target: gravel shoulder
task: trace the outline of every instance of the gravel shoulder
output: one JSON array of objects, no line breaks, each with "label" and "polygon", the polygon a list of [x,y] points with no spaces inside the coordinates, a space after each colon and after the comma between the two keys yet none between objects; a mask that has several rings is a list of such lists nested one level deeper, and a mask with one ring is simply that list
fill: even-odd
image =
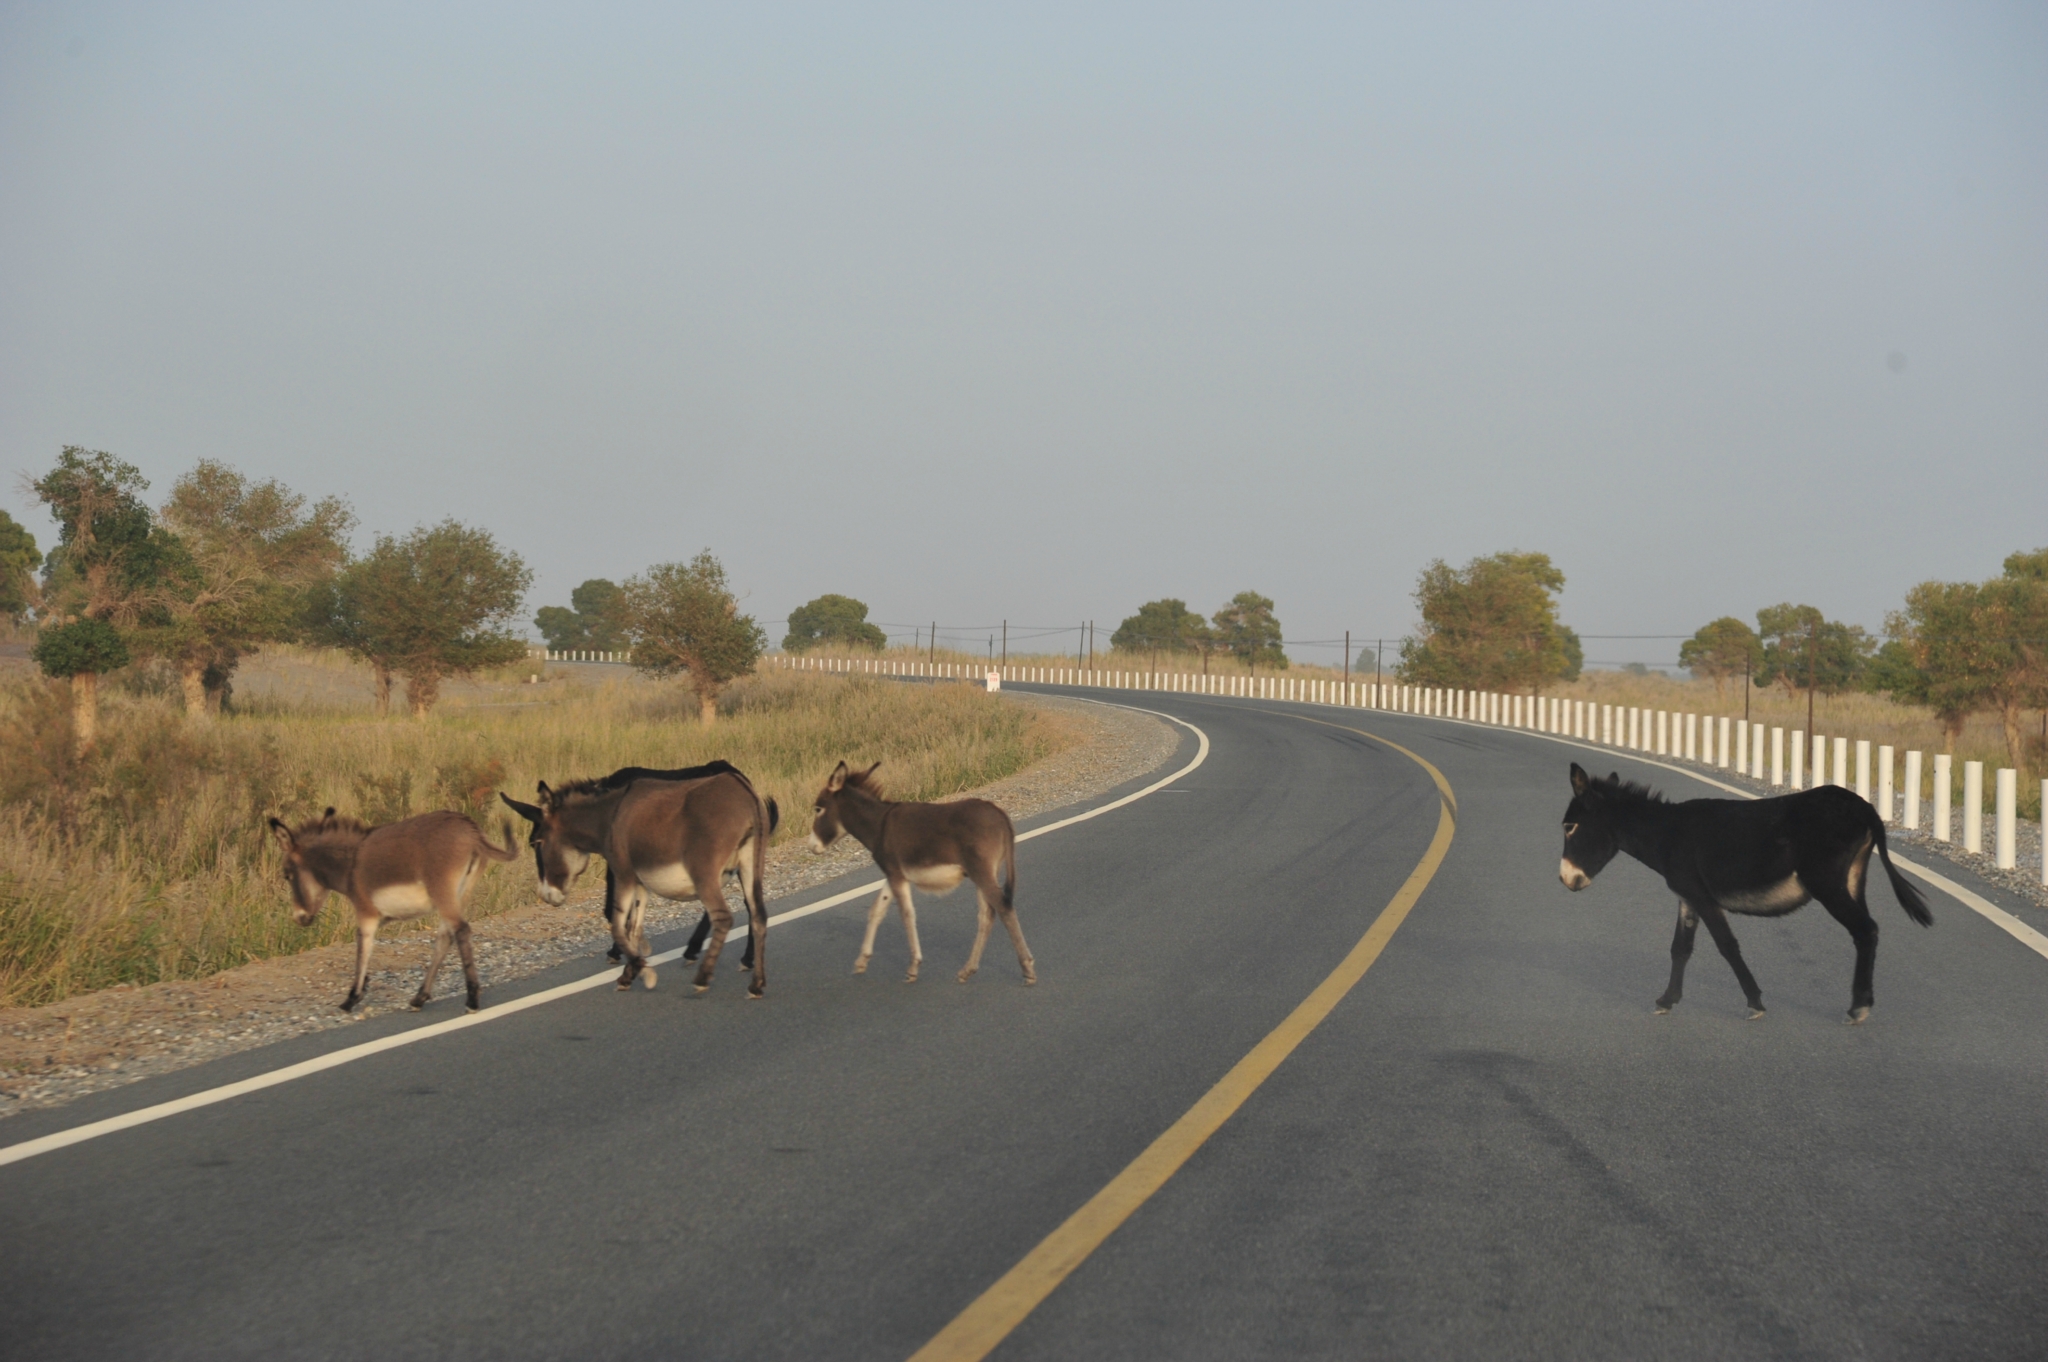
[{"label": "gravel shoulder", "polygon": [[[39,1008],[0,1009],[0,1117],[63,1104],[78,1097],[306,1033],[350,1026],[354,1019],[334,1004],[347,991],[354,947],[346,943],[257,962],[204,979],[108,989]],[[1088,799],[1160,767],[1178,747],[1178,730],[1148,715],[1069,698],[1008,691],[1011,702],[1054,710],[1082,729],[1082,741],[1041,763],[969,794],[993,800],[1019,821]],[[478,968],[486,990],[580,957],[600,962],[611,941],[598,913],[602,880],[562,907],[541,904],[477,921],[472,932]],[[367,997],[356,1018],[403,1010],[430,955],[432,934],[410,930],[379,938]],[[796,839],[770,848],[768,883],[772,902],[872,863],[864,849],[848,838],[822,857]],[[656,899],[647,912],[650,935],[693,925],[702,908]],[[460,1007],[461,966],[451,951],[436,988],[439,1009]],[[531,873],[524,861],[497,873]]]}]

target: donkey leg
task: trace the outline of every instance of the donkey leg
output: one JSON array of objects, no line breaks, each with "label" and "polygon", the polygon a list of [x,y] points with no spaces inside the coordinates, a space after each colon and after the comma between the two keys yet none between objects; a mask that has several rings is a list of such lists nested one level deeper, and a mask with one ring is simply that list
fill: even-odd
[{"label": "donkey leg", "polygon": [[437,930],[432,953],[420,986],[409,1005],[411,1010],[419,1012],[431,998],[433,986],[447,951],[453,939],[453,925],[444,919]]},{"label": "donkey leg", "polygon": [[614,943],[624,961],[621,974],[615,986],[618,991],[628,991],[647,966],[644,954],[638,945],[638,904],[642,894],[640,886],[636,883],[617,889],[618,899],[613,905],[612,927]]},{"label": "donkey leg", "polygon": [[658,982],[658,973],[650,965],[648,959],[651,952],[644,928],[648,894],[644,886],[635,884],[627,914],[629,919],[628,930],[629,948],[636,975],[648,990],[653,990]]},{"label": "donkey leg", "polygon": [[[757,915],[753,906],[759,901],[752,873],[752,861],[743,854],[746,848],[742,848],[742,855],[736,871],[742,900],[748,911],[749,933],[741,962],[742,967],[751,971],[756,970],[757,948],[765,943],[765,914]],[[750,997],[760,997],[759,989],[750,987]],[[763,975],[760,983],[766,983]],[[757,922],[758,915],[762,920]]]},{"label": "donkey leg", "polygon": [[958,974],[957,981],[964,984],[978,971],[983,953],[994,918],[989,893],[977,883],[977,928],[973,947],[966,965]]},{"label": "donkey leg", "polygon": [[[607,861],[603,915],[609,928],[614,928],[616,916],[615,881],[614,871]],[[615,937],[614,943],[607,953],[608,959],[616,963],[622,959],[623,952]]]},{"label": "donkey leg", "polygon": [[916,926],[916,912],[909,882],[905,881],[892,887],[892,893],[898,903],[900,916],[904,926],[911,958],[904,982],[914,982],[918,979],[922,958],[921,949]]},{"label": "donkey leg", "polygon": [[700,992],[707,990],[712,980],[716,966],[732,924],[733,916],[718,881],[714,878],[711,882],[713,888],[706,893],[704,901],[712,925],[707,946],[702,956],[694,983],[695,991]]},{"label": "donkey leg", "polygon": [[1816,895],[1829,913],[1849,931],[1856,948],[1856,957],[1852,986],[1852,1000],[1845,1024],[1856,1025],[1866,1021],[1874,1004],[1873,986],[1875,957],[1880,929],[1865,904],[1831,889],[1828,893]]},{"label": "donkey leg", "polygon": [[472,1012],[480,1010],[480,980],[475,961],[470,923],[461,919],[454,930],[454,939],[461,958],[466,984],[466,1010]]},{"label": "donkey leg", "polygon": [[1765,1010],[1759,987],[1743,959],[1737,942],[1724,910],[1713,904],[1698,908],[1699,916],[1704,920],[1717,946],[1732,968],[1745,995],[1750,1010],[1749,1020],[1762,1019]]},{"label": "donkey leg", "polygon": [[999,911],[1017,954],[1025,985],[1036,985],[1035,961],[1026,944],[1014,907],[1001,907]]},{"label": "donkey leg", "polygon": [[865,973],[873,953],[878,929],[890,900],[889,890],[885,886],[869,910],[862,947],[856,959],[853,972],[857,974]]},{"label": "donkey leg", "polygon": [[352,1012],[360,1002],[366,992],[367,976],[377,934],[381,921],[380,915],[358,918],[356,959],[351,989],[340,1006],[344,1012]]},{"label": "donkey leg", "polygon": [[707,909],[700,917],[686,946],[682,959],[686,962],[693,962],[699,959],[710,930],[710,916]]},{"label": "donkey leg", "polygon": [[1654,1005],[1655,1014],[1666,1015],[1682,998],[1683,977],[1692,952],[1698,921],[1688,904],[1681,898],[1679,906],[1679,915],[1670,951],[1672,963],[1670,980],[1667,989]]}]

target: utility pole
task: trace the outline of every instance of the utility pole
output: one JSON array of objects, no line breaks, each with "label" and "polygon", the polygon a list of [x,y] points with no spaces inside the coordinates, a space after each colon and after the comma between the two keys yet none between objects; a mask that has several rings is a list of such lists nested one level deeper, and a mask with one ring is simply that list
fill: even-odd
[{"label": "utility pole", "polygon": [[936,648],[936,621],[931,623],[931,629],[929,641],[930,645],[930,653],[929,660],[935,664]]},{"label": "utility pole", "polygon": [[1087,637],[1088,669],[1091,673],[1094,669],[1095,650],[1094,633],[1094,623],[1091,619],[1087,624]]},{"label": "utility pole", "polygon": [[1745,657],[1744,719],[1748,722],[1750,715],[1751,670],[1752,659],[1746,650]]},{"label": "utility pole", "polygon": [[1007,666],[1007,620],[1002,621],[1002,660],[1001,664],[1005,669]]},{"label": "utility pole", "polygon": [[1343,676],[1344,682],[1348,686],[1350,654],[1350,634],[1347,628],[1345,632],[1344,659],[1344,667]]},{"label": "utility pole", "polygon": [[1380,685],[1380,662],[1384,649],[1384,639],[1379,637],[1376,641],[1375,662],[1375,676],[1374,685],[1376,692]]},{"label": "utility pole", "polygon": [[[1810,743],[1814,730],[1814,695],[1817,673],[1817,655],[1818,619],[1810,622],[1808,658],[1809,666],[1807,733]],[[1816,751],[1814,759],[1817,765],[1820,757]]]}]

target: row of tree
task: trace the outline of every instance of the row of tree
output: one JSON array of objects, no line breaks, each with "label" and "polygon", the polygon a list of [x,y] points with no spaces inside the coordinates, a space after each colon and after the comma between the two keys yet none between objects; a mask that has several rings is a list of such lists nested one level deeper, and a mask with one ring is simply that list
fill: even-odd
[{"label": "row of tree", "polygon": [[1979,583],[1926,581],[1908,591],[1903,608],[1887,615],[1883,643],[1859,626],[1827,619],[1815,606],[1784,603],[1758,611],[1755,629],[1733,616],[1711,621],[1681,646],[1680,664],[1720,688],[1739,675],[1788,691],[1832,695],[1860,689],[1933,710],[1950,751],[1972,714],[1996,712],[2013,765],[2025,765],[2025,722],[2027,711],[2048,711],[2048,548],[2007,556],[2000,576]]},{"label": "row of tree", "polygon": [[1254,672],[1261,664],[1272,670],[1284,670],[1290,665],[1283,648],[1283,631],[1275,613],[1275,601],[1254,591],[1242,591],[1206,619],[1177,598],[1165,598],[1144,603],[1135,614],[1124,619],[1110,637],[1112,648],[1139,654],[1191,654],[1199,656],[1205,673],[1212,655],[1238,659]]},{"label": "row of tree", "polygon": [[[106,452],[66,446],[53,469],[30,485],[59,526],[58,543],[45,558],[26,529],[0,514],[0,611],[38,623],[33,656],[47,676],[70,679],[76,740],[90,745],[96,733],[99,677],[140,660],[160,660],[178,674],[188,714],[201,718],[220,711],[240,660],[269,643],[300,641],[342,648],[370,664],[380,714],[389,711],[394,679],[403,679],[413,714],[425,717],[448,679],[519,660],[528,644],[512,627],[534,576],[518,555],[499,546],[488,532],[448,520],[400,536],[378,535],[368,553],[354,557],[347,542],[356,518],[339,498],[311,502],[275,481],[253,482],[225,464],[207,460],[179,479],[161,508],[143,500],[149,485],[134,466]],[[724,685],[752,668],[766,641],[757,623],[740,613],[722,567],[707,550],[689,563],[659,564],[621,586],[594,581],[579,589],[578,611],[617,631],[595,647],[622,643],[644,670],[661,677],[688,672],[708,723]]]}]

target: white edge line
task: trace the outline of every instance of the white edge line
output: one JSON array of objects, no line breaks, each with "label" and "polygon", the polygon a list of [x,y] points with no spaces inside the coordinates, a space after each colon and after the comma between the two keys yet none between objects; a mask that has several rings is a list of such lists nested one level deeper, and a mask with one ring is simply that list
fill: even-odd
[{"label": "white edge line", "polygon": [[[352,1046],[272,1071],[137,1110],[0,1148],[0,1166],[286,1083],[381,1053],[483,1024],[613,982],[618,971],[609,970],[459,1017]],[[1104,805],[1020,835],[1021,842],[1101,816],[1155,792],[1196,770],[1205,762],[1211,746],[1205,732],[1183,720],[1151,710],[1137,710],[1179,724],[1197,736],[1199,746],[1192,761],[1168,777]],[[884,881],[876,880],[768,919],[770,927],[807,917],[882,889]],[[650,956],[649,964],[662,964],[682,957],[683,947]],[[747,927],[737,924],[729,940],[746,933]]]}]

